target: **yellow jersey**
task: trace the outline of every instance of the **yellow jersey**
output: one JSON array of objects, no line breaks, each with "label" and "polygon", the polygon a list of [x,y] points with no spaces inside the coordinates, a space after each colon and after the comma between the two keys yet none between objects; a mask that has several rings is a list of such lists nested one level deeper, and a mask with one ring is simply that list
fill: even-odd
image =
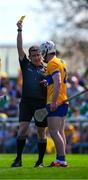
[{"label": "yellow jersey", "polygon": [[52,78],[53,74],[59,72],[61,75],[61,82],[60,89],[58,94],[57,103],[58,104],[62,103],[63,101],[67,99],[67,94],[66,89],[67,89],[66,85],[67,77],[67,67],[64,61],[56,57],[53,58],[48,62],[47,67],[46,73],[47,77],[47,81],[51,81],[50,82],[47,87],[47,104],[51,104],[53,99],[53,95],[54,87],[53,80]]}]

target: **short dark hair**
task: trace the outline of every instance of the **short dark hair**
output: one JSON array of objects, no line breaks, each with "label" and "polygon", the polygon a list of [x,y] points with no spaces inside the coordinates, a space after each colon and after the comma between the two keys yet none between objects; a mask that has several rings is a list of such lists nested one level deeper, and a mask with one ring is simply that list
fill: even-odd
[{"label": "short dark hair", "polygon": [[37,52],[41,53],[39,46],[35,45],[37,46],[31,46],[28,50],[29,54],[33,51],[39,51]]}]

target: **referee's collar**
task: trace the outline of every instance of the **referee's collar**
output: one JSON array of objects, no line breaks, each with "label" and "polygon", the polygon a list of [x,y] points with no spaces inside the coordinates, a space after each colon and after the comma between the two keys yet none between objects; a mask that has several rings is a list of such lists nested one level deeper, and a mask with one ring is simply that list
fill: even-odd
[{"label": "referee's collar", "polygon": [[30,64],[36,68],[38,68],[41,67],[39,68],[43,67],[43,66],[42,62],[39,66],[35,66],[30,60]]}]

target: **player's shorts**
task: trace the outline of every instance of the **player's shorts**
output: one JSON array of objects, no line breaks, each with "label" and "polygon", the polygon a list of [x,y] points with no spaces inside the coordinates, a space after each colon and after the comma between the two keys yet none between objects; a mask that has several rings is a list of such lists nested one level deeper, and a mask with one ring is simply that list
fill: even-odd
[{"label": "player's shorts", "polygon": [[[26,99],[22,98],[20,103],[19,106],[19,122],[30,122],[34,116],[35,111],[38,109],[44,108],[46,104],[45,100],[43,100],[32,98]],[[46,118],[41,122],[36,121],[36,118],[35,121],[35,125],[39,127],[47,127],[47,118]]]},{"label": "player's shorts", "polygon": [[53,110],[53,112],[49,110],[49,105],[48,107],[47,105],[48,109],[49,112],[47,117],[51,117],[55,116],[58,117],[56,116],[61,117],[63,117],[67,115],[68,109],[68,104],[63,104],[59,106],[58,107],[54,112]]}]

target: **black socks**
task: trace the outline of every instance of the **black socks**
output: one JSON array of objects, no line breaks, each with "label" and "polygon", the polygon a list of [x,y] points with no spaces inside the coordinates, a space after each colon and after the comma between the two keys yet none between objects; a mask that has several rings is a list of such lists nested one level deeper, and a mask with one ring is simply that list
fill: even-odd
[{"label": "black socks", "polygon": [[47,139],[43,139],[45,140],[39,140],[38,143],[38,151],[39,155],[38,160],[39,161],[42,163],[44,155],[46,151]]},{"label": "black socks", "polygon": [[26,139],[27,138],[22,139],[24,138],[21,139],[20,137],[18,140],[17,138],[17,159],[21,159],[22,153],[25,145]]}]

